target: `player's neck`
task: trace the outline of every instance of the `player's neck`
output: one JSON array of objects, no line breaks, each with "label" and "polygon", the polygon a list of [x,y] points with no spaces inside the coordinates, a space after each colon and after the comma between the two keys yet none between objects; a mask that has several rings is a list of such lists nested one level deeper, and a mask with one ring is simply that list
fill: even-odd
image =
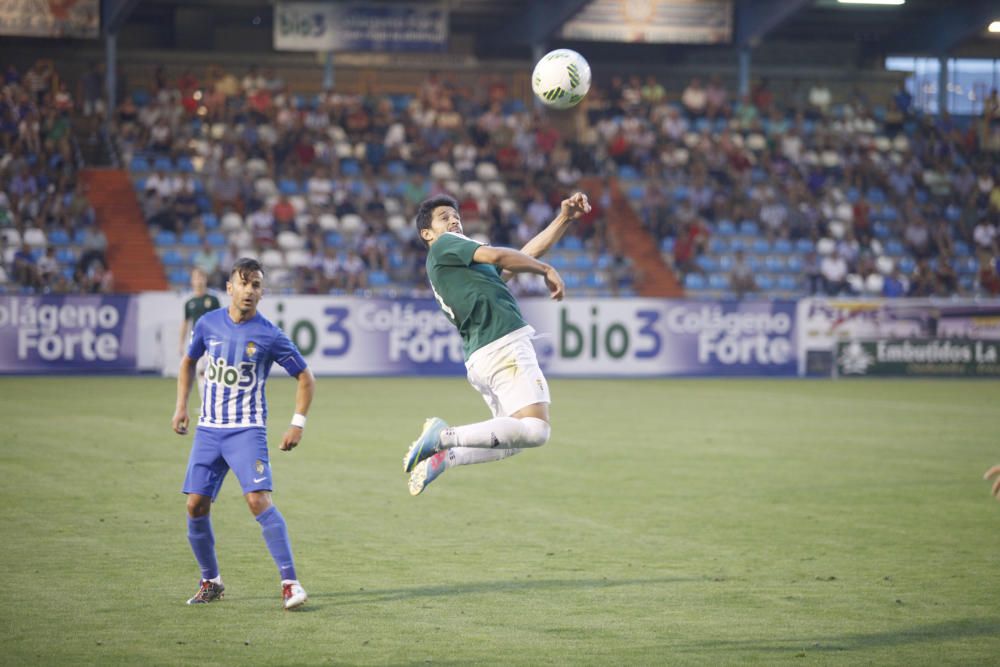
[{"label": "player's neck", "polygon": [[237,324],[241,324],[250,320],[256,315],[256,309],[245,311],[241,311],[231,304],[228,309],[228,315],[233,322]]}]

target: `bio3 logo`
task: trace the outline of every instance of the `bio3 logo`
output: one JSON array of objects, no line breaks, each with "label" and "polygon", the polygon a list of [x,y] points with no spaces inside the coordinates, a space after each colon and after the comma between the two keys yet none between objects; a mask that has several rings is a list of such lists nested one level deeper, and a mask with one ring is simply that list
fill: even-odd
[{"label": "bio3 logo", "polygon": [[590,311],[590,318],[585,322],[570,321],[570,309],[565,307],[560,309],[559,331],[559,356],[569,359],[582,357],[592,359],[608,358],[618,360],[630,355],[638,359],[653,358],[660,353],[662,346],[662,338],[655,326],[662,314],[657,310],[636,310],[634,315],[639,321],[639,328],[632,333],[624,322],[614,321],[609,323],[602,320],[597,306],[591,306]]},{"label": "bio3 logo", "polygon": [[232,388],[248,388],[254,386],[256,381],[255,370],[255,364],[251,362],[241,362],[238,367],[228,365],[224,358],[219,357],[212,360],[206,369],[205,376],[208,382],[222,385]]}]

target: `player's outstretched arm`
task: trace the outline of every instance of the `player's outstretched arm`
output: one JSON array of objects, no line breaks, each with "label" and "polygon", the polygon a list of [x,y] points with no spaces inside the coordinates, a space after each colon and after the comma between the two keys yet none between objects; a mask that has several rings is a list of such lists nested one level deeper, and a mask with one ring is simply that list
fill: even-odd
[{"label": "player's outstretched arm", "polygon": [[514,273],[531,273],[543,276],[550,293],[552,299],[559,300],[563,298],[565,289],[562,278],[554,268],[520,251],[508,248],[500,248],[484,245],[477,248],[473,256],[473,261],[478,263],[493,264],[503,271]]},{"label": "player's outstretched arm", "polygon": [[289,451],[297,446],[303,437],[306,417],[314,395],[315,387],[315,379],[311,371],[307,368],[300,372],[297,377],[296,404],[295,413],[292,418],[292,422],[284,434],[282,443],[280,447],[281,451]]},{"label": "player's outstretched arm", "polygon": [[189,424],[188,409],[187,405],[195,374],[196,362],[185,354],[181,359],[177,383],[177,397],[175,411],[172,420],[172,427],[175,433],[182,435],[186,434]]},{"label": "player's outstretched arm", "polygon": [[[531,257],[539,258],[545,255],[563,236],[572,222],[591,210],[591,206],[586,194],[577,192],[561,202],[559,214],[540,232],[522,247],[521,252]],[[514,277],[512,272],[506,271],[500,275],[505,282]]]},{"label": "player's outstretched arm", "polygon": [[991,492],[993,496],[1000,500],[1000,463],[988,469],[984,475],[984,480],[989,480],[994,477],[998,478],[994,481]]}]

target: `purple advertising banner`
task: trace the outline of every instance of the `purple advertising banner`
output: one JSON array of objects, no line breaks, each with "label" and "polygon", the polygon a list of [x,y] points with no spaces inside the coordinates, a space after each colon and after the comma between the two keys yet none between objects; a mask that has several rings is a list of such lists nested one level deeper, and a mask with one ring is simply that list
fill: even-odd
[{"label": "purple advertising banner", "polygon": [[112,295],[71,295],[63,296],[47,295],[43,296],[0,296],[0,373],[120,373],[135,372],[137,368],[137,304],[130,296]]}]

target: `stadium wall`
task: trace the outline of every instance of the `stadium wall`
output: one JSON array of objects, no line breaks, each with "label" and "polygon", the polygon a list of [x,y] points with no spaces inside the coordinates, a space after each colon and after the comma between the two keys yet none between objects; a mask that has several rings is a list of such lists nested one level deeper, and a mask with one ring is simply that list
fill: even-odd
[{"label": "stadium wall", "polygon": [[[1000,340],[1000,301],[863,300],[811,298],[797,301],[707,301],[643,299],[572,299],[558,304],[544,299],[523,299],[522,312],[537,331],[535,343],[541,365],[551,377],[657,377],[826,376],[863,371],[934,375],[954,374],[1000,376],[1000,362],[995,358]],[[0,374],[61,373],[159,373],[175,376],[180,354],[179,332],[185,295],[166,292],[154,292],[133,296],[1,296],[0,306]],[[274,296],[261,302],[261,312],[290,334],[317,375],[464,375],[461,340],[434,300],[313,296]],[[843,342],[870,342],[868,347],[836,347]],[[908,348],[887,347],[886,342],[912,341]],[[893,356],[880,367],[879,350]],[[952,361],[952,366],[920,362]]]}]

